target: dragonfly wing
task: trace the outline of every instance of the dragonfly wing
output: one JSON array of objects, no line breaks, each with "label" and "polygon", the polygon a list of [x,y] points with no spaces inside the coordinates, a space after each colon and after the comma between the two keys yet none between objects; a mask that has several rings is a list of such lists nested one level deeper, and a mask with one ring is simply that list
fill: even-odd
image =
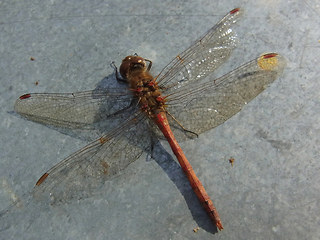
[{"label": "dragonfly wing", "polygon": [[121,127],[115,129],[71,155],[53,167],[39,179],[33,191],[34,198],[44,201],[48,201],[52,204],[58,204],[62,202],[67,202],[73,199],[78,199],[87,197],[93,195],[95,191],[101,187],[104,182],[117,174],[140,156],[142,152],[148,150],[150,142],[149,135],[145,125],[146,116],[140,112],[122,123]]},{"label": "dragonfly wing", "polygon": [[[217,79],[206,83],[206,84],[189,89],[182,89],[171,96],[168,100],[168,111],[187,129],[199,134],[215,127],[221,124],[241,110],[241,108],[254,98],[260,93],[282,73],[285,66],[285,59],[275,53],[269,53],[259,57]],[[171,121],[172,128],[176,137],[181,140],[195,135],[182,130],[176,121]]]},{"label": "dragonfly wing", "polygon": [[14,107],[15,111],[29,120],[40,123],[42,124],[74,129],[79,128],[84,128],[93,123],[95,123],[106,119],[122,109],[128,107],[130,104],[132,99],[132,95],[130,91],[126,89],[110,89],[106,90],[96,90],[72,93],[45,93],[41,94],[39,93],[22,95],[16,102]]},{"label": "dragonfly wing", "polygon": [[236,37],[233,28],[238,18],[242,15],[242,11],[238,8],[231,11],[219,22],[207,32],[204,36],[199,39],[191,46],[183,52],[181,53],[166,66],[161,72],[157,78],[160,85],[165,89],[164,94],[169,95],[173,91],[185,84],[199,80],[204,78],[227,60],[236,45]]}]

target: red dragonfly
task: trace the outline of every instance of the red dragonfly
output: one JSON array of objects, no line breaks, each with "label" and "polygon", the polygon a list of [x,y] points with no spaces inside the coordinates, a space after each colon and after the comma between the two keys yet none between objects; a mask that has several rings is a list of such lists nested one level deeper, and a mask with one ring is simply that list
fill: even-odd
[{"label": "red dragonfly", "polygon": [[169,143],[199,200],[219,230],[224,229],[217,211],[180,147],[177,142],[196,137],[200,134],[221,124],[241,110],[241,108],[255,97],[277,78],[284,68],[285,64],[284,58],[275,53],[265,54],[253,60],[217,79],[213,79],[207,76],[228,59],[236,44],[236,39],[233,27],[242,14],[240,7],[232,10],[203,36],[187,49],[178,55],[154,78],[150,73],[152,62],[139,56],[128,56],[123,60],[118,72],[115,66],[117,81],[127,83],[121,88],[97,89],[92,91],[58,94],[46,93],[24,94],[15,102],[15,111],[29,120],[43,124],[72,129],[92,130],[103,125],[106,133],[96,140],[68,157],[43,174],[37,182],[33,192],[35,196],[49,195],[53,202],[72,197],[85,188],[89,189],[117,174],[140,156],[142,152],[151,150],[152,139],[164,137]]}]

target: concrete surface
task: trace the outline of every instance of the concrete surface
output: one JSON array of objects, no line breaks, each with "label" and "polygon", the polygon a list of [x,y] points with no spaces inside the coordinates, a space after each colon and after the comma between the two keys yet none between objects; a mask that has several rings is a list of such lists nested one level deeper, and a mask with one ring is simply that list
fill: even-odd
[{"label": "concrete surface", "polygon": [[[286,57],[288,65],[282,77],[234,117],[215,129],[201,135],[199,139],[183,143],[182,147],[214,202],[219,212],[225,228],[222,232],[216,233],[166,144],[156,149],[156,160],[147,161],[144,155],[117,177],[109,181],[91,197],[56,206],[32,201],[29,205],[25,204],[0,218],[0,239],[320,239],[320,233],[320,164],[319,160],[320,130],[320,86],[319,82],[320,42],[320,1],[308,0],[206,1],[51,1],[0,1],[0,115],[0,209],[6,208],[16,196],[24,202],[25,197],[41,174],[55,164],[87,143],[87,142],[21,118],[13,113],[14,100],[25,92],[68,92],[92,89],[105,77],[113,73],[109,65],[112,60],[119,64],[124,56],[135,53],[153,60],[155,74],[159,71],[168,61],[219,20],[230,10],[239,6],[246,10],[237,32],[241,43],[233,55],[234,59],[221,70],[227,72],[264,52],[275,51]],[[231,156],[236,160],[232,168],[228,160]],[[192,232],[197,226],[201,227],[197,233]]]}]

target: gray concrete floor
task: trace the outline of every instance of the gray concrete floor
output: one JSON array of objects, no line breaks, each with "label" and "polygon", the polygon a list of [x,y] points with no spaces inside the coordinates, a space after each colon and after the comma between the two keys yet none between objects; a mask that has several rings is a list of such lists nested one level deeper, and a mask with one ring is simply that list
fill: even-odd
[{"label": "gray concrete floor", "polygon": [[[31,200],[29,205],[24,204],[0,219],[0,239],[271,239],[320,239],[320,233],[320,176],[319,172],[320,100],[319,67],[320,57],[320,2],[315,0],[229,1],[148,1],[0,1],[0,84],[0,209],[4,209],[16,196],[24,202],[24,196],[30,191],[41,174],[55,164],[87,143],[87,142],[35,123],[24,120],[13,113],[13,106],[17,97],[26,92],[68,92],[92,89],[105,77],[113,73],[108,63],[115,61],[118,65],[124,56],[135,53],[153,60],[155,74],[173,57],[214,24],[231,9],[240,6],[246,11],[237,31],[240,41],[232,62],[220,70],[226,72],[264,52],[274,51],[284,55],[288,62],[287,67],[282,77],[235,116],[224,124],[202,135],[196,140],[182,143],[183,148],[220,213],[225,229],[217,234],[198,202],[166,144],[156,150],[157,160],[147,161],[144,155],[117,177],[107,182],[91,197],[56,206]],[[230,157],[236,158],[233,168],[228,161]],[[198,226],[200,230],[195,234],[192,230]]]}]

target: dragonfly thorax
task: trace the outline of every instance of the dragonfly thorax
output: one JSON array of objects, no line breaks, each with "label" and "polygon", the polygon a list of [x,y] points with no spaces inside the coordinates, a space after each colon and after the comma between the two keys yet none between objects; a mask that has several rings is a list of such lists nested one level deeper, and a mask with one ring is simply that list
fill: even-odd
[{"label": "dragonfly thorax", "polygon": [[147,65],[145,59],[139,56],[127,56],[122,62],[120,69],[120,73],[123,78],[127,80],[130,88],[134,93],[134,95],[138,98],[138,102],[140,106],[142,111],[146,112],[150,117],[152,117],[159,112],[164,111],[165,106],[165,102],[164,97],[161,96],[161,92],[159,87],[157,83],[153,77],[147,69]]}]

